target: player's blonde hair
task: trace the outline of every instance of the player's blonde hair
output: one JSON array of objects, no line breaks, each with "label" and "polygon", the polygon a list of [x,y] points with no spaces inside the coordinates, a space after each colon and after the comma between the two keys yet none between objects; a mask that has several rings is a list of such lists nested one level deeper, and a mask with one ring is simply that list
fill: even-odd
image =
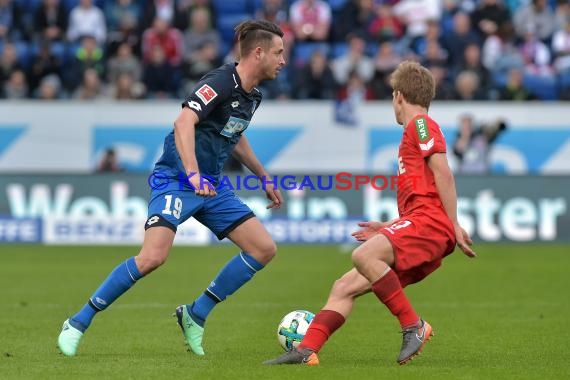
[{"label": "player's blonde hair", "polygon": [[413,61],[405,61],[400,63],[390,77],[390,84],[395,92],[400,92],[406,101],[411,104],[421,106],[427,109],[430,105],[431,101],[435,96],[435,79],[429,70],[418,63]]},{"label": "player's blonde hair", "polygon": [[283,38],[284,33],[278,26],[271,22],[263,20],[252,21],[252,19],[239,24],[235,29],[237,41],[239,42],[239,53],[241,57],[245,57],[257,46],[261,44],[265,48],[269,48],[273,38],[276,35]]}]

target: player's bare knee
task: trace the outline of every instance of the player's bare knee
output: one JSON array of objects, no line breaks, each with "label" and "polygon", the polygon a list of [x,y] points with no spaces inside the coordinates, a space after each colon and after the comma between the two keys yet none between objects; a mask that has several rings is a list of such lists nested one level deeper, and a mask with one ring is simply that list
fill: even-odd
[{"label": "player's bare knee", "polygon": [[370,259],[370,252],[369,252],[365,249],[364,249],[360,246],[355,249],[352,253],[351,257],[353,264],[356,268],[359,268],[365,265]]},{"label": "player's bare knee", "polygon": [[346,277],[341,277],[334,282],[330,294],[330,298],[335,299],[344,299],[348,297],[352,297],[352,287],[350,282]]},{"label": "player's bare knee", "polygon": [[168,256],[168,252],[166,252],[162,249],[149,249],[147,248],[138,255],[136,259],[137,264],[139,271],[143,274],[147,274],[151,272],[162,265],[166,260]]},{"label": "player's bare knee", "polygon": [[275,256],[277,252],[277,246],[273,240],[269,239],[258,246],[252,251],[248,253],[254,257],[258,261],[264,265],[270,262]]}]

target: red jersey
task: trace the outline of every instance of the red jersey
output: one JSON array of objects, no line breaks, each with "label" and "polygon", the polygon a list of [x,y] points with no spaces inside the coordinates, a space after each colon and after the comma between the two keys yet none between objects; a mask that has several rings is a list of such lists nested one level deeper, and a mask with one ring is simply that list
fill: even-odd
[{"label": "red jersey", "polygon": [[438,208],[445,214],[436,186],[433,173],[429,167],[426,158],[435,153],[446,153],[445,139],[439,125],[427,115],[418,115],[405,126],[398,154],[398,174],[404,177],[397,188],[397,202],[400,216],[405,216],[415,211]]}]

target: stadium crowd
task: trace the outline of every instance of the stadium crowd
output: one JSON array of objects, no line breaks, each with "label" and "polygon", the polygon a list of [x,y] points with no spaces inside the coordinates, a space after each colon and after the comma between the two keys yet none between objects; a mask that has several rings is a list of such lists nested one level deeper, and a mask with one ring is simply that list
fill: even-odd
[{"label": "stadium crowd", "polygon": [[277,23],[285,33],[287,67],[276,80],[263,84],[262,91],[267,99],[391,99],[391,91],[387,81],[388,74],[404,59],[417,60],[430,69],[437,81],[437,100],[570,100],[570,0],[161,0],[0,0],[0,97],[4,99],[114,99],[118,100],[183,98],[202,75],[223,63],[235,60],[234,26],[248,18],[266,19]]}]

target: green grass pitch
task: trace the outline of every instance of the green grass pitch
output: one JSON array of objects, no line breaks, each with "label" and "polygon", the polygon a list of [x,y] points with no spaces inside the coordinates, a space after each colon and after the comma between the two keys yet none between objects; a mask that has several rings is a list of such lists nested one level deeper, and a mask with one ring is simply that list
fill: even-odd
[{"label": "green grass pitch", "polygon": [[180,330],[171,314],[178,304],[191,302],[205,288],[221,266],[236,252],[232,246],[176,247],[165,265],[143,280],[105,312],[98,315],[83,340],[76,357],[66,358],[57,351],[56,341],[62,321],[81,306],[114,266],[124,259],[137,253],[138,247],[82,247],[2,246],[0,252],[0,379],[13,379],[358,379],[568,379],[570,375],[570,274],[570,247],[562,245],[502,245],[480,244],[476,248],[479,258],[470,260],[457,251],[445,260],[443,267],[423,282],[409,287],[407,292],[416,310],[432,324],[436,335],[425,347],[423,354],[406,366],[400,367],[395,362],[402,341],[397,322],[371,293],[359,299],[350,320],[331,339],[320,354],[321,365],[317,367],[291,366],[263,366],[261,362],[282,353],[275,334],[279,319],[292,309],[306,309],[316,312],[323,305],[333,280],[350,268],[350,255],[336,246],[281,246],[277,258],[251,282],[213,311],[206,326],[204,346],[207,355],[200,358],[186,352]]}]

